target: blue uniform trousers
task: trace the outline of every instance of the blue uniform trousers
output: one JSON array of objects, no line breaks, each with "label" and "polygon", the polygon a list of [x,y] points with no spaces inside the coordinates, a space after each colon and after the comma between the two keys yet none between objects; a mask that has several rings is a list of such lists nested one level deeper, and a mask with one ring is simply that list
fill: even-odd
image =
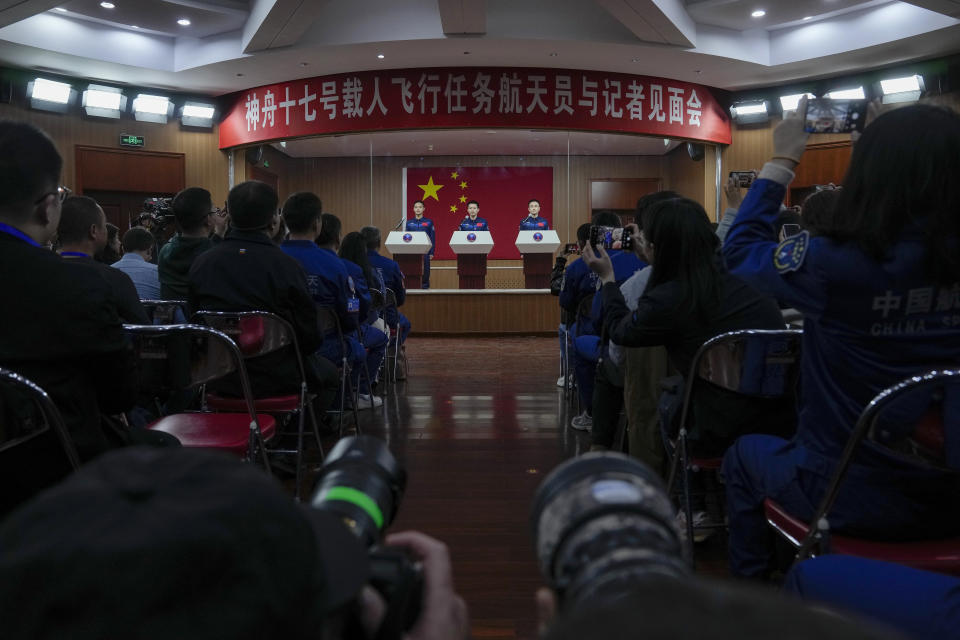
[{"label": "blue uniform trousers", "polygon": [[429,255],[425,254],[423,257],[423,264],[422,287],[424,289],[430,289],[430,268],[431,260]]},{"label": "blue uniform trousers", "polygon": [[[361,329],[362,337],[362,343],[367,353],[366,360],[367,366],[367,370],[372,378],[375,378],[384,359],[388,340],[387,334],[379,330],[368,325],[364,325]],[[360,393],[369,393],[365,381],[361,381]]]},{"label": "blue uniform trousers", "polygon": [[573,366],[577,382],[578,392],[580,396],[581,406],[588,414],[592,416],[593,406],[593,395],[595,384],[596,366],[599,358],[600,342],[599,336],[593,335],[583,335],[576,337],[573,341]]}]

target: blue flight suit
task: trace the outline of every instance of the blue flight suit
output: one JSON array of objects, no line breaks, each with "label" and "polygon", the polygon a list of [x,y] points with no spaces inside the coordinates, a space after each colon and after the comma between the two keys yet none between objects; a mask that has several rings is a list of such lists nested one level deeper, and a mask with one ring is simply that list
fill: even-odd
[{"label": "blue flight suit", "polygon": [[414,231],[425,232],[430,240],[432,246],[429,250],[423,257],[423,266],[422,289],[430,289],[430,268],[431,258],[434,254],[436,244],[434,224],[432,220],[423,217],[419,219],[415,218],[406,221],[405,231]]},{"label": "blue flight suit", "polygon": [[[774,224],[792,172],[768,163],[750,189],[722,248],[730,271],[781,303],[804,312],[798,430],[791,441],[760,435],[743,436],[726,453],[723,466],[727,489],[731,570],[738,576],[763,575],[773,557],[761,502],[767,497],[775,499],[790,513],[802,519],[811,518],[827,487],[834,467],[863,408],[881,390],[915,374],[960,362],[960,283],[936,283],[925,273],[926,249],[922,220],[908,221],[882,263],[867,256],[856,243],[811,236],[805,231],[778,244]],[[832,526],[853,535],[904,539],[953,534],[960,531],[957,483],[945,474],[906,467],[877,447],[861,446],[830,516]],[[948,386],[944,403],[945,416],[956,416],[960,408],[960,390]],[[948,439],[947,459],[958,460],[960,443]]]},{"label": "blue flight suit", "polygon": [[[281,249],[301,264],[306,273],[308,289],[317,306],[333,309],[339,320],[348,352],[346,356],[352,371],[351,377],[355,385],[359,383],[361,367],[367,356],[365,349],[355,336],[358,325],[359,303],[354,283],[342,261],[333,250],[318,247],[315,243],[307,240],[286,240],[281,245]],[[344,355],[335,331],[325,333],[319,352],[322,356],[335,363],[340,363]]]},{"label": "blue flight suit", "polygon": [[925,571],[902,565],[846,555],[824,555],[797,564],[787,575],[783,586],[785,591],[795,594],[814,605],[824,604],[847,613],[854,613],[889,625],[915,640],[940,640],[956,636],[960,627],[960,577]]},{"label": "blue flight suit", "polygon": [[[367,370],[370,376],[375,378],[384,359],[388,338],[384,332],[370,325],[377,319],[376,314],[371,311],[371,299],[370,290],[361,267],[353,262],[344,259],[342,261],[353,281],[359,302],[360,341],[366,350],[366,355]],[[364,387],[366,382],[362,382],[361,393],[370,393]]]},{"label": "blue flight suit", "polygon": [[541,231],[550,229],[550,224],[548,220],[539,216],[531,218],[529,215],[520,222],[519,229],[522,230]]},{"label": "blue flight suit", "polygon": [[468,215],[460,222],[459,230],[464,231],[490,231],[489,225],[485,219],[478,216],[475,220],[471,220]]},{"label": "blue flight suit", "polygon": [[[391,289],[395,294],[398,307],[403,305],[405,301],[405,288],[403,282],[403,275],[397,263],[373,250],[368,250],[368,258],[372,267],[380,277],[383,287]],[[410,321],[398,310],[389,309],[384,320],[391,326],[399,325],[400,337],[400,344],[404,343],[411,329]]]}]

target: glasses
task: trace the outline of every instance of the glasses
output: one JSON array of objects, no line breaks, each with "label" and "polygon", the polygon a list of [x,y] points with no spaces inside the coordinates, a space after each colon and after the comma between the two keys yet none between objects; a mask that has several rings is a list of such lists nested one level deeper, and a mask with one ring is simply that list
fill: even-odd
[{"label": "glasses", "polygon": [[56,191],[47,192],[37,199],[34,204],[37,205],[41,203],[44,199],[50,195],[57,195],[59,203],[63,203],[72,193],[72,190],[62,185],[57,187]]}]

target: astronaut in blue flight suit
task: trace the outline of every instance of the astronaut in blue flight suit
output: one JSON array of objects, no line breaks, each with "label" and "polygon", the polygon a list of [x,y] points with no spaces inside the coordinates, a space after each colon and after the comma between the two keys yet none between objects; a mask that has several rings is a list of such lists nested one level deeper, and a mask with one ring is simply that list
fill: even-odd
[{"label": "astronaut in blue flight suit", "polygon": [[[395,293],[397,308],[405,303],[405,290],[403,274],[396,262],[382,255],[378,251],[381,245],[381,234],[378,228],[370,226],[362,227],[360,232],[366,242],[368,258],[372,268],[379,276],[383,287],[391,289]],[[389,326],[399,326],[399,334],[400,344],[404,343],[411,329],[410,321],[397,309],[389,308],[386,313],[385,320]]]},{"label": "astronaut in blue flight suit", "polygon": [[430,265],[434,252],[436,243],[435,236],[435,230],[433,221],[424,217],[425,206],[422,200],[416,200],[412,206],[416,218],[406,221],[405,231],[418,231],[427,233],[432,246],[429,250],[423,257],[423,266],[422,289],[430,289]]},{"label": "astronaut in blue flight suit", "polygon": [[541,207],[540,202],[534,198],[528,201],[528,215],[521,222],[519,226],[520,230],[542,231],[550,229],[550,224],[548,220],[539,215]]},{"label": "astronaut in blue flight suit", "polygon": [[478,217],[479,209],[478,201],[472,200],[467,203],[468,215],[460,222],[459,230],[464,231],[490,231],[489,225],[484,218]]},{"label": "astronaut in blue flight suit", "polygon": [[[939,108],[918,104],[886,113],[868,126],[854,148],[847,177],[834,214],[833,237],[811,235],[805,231],[778,244],[773,223],[807,141],[801,118],[789,113],[773,134],[775,153],[749,190],[722,249],[730,271],[804,315],[798,429],[791,441],[760,435],[743,436],[726,452],[723,467],[727,490],[731,571],[738,576],[761,576],[768,570],[772,551],[761,503],[771,497],[794,516],[808,520],[823,496],[836,462],[862,409],[879,391],[919,372],[960,363],[960,246],[955,219],[960,206],[960,185],[955,177],[960,169],[960,116]],[[953,535],[960,531],[957,479],[944,473],[903,466],[877,448],[861,446],[831,513],[831,527],[854,535],[904,539]],[[955,417],[960,409],[960,389],[945,389],[944,414]],[[947,459],[958,460],[960,443],[948,439]]]}]

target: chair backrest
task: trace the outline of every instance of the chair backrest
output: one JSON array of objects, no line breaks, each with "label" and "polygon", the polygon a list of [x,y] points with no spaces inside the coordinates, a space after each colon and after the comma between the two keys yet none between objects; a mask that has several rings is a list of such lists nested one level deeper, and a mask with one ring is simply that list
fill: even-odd
[{"label": "chair backrest", "polygon": [[79,457],[59,411],[47,393],[35,383],[12,371],[0,367],[0,452],[8,452],[35,438],[52,431],[62,446],[64,454],[72,469],[79,469]]},{"label": "chair backrest", "polygon": [[371,310],[375,312],[380,316],[386,305],[382,291],[372,287],[369,290],[371,298]]},{"label": "chair backrest", "polygon": [[685,381],[684,396],[681,417],[681,427],[687,426],[692,390],[697,380],[701,380],[726,390],[745,396],[770,399],[783,397],[794,393],[799,376],[801,339],[802,331],[793,329],[771,330],[757,330],[749,329],[724,333],[707,340],[696,353]]},{"label": "chair backrest", "polygon": [[329,307],[324,307],[318,306],[317,311],[318,325],[319,329],[324,336],[335,333],[342,342],[343,334],[339,318],[335,310]]},{"label": "chair backrest", "polygon": [[385,306],[387,307],[397,309],[397,302],[396,295],[394,291],[388,287],[385,287]]},{"label": "chair backrest", "polygon": [[245,358],[256,357],[290,346],[298,347],[295,331],[288,321],[273,313],[260,310],[236,312],[201,310],[192,315],[194,321],[211,327],[228,335],[237,345]]},{"label": "chair backrest", "polygon": [[184,300],[153,300],[143,299],[141,303],[147,314],[152,324],[164,325],[169,324],[181,324],[186,322],[186,316],[187,302]]}]

